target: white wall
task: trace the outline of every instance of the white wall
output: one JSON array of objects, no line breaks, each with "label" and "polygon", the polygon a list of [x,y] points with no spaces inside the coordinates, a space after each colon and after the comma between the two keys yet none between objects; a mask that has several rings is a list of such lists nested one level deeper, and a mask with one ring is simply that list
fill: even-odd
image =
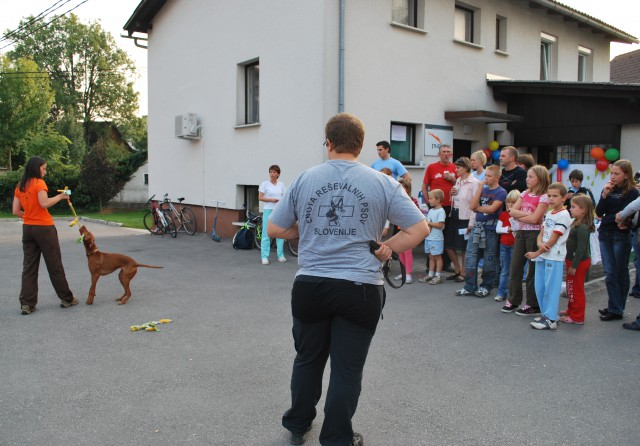
[{"label": "white wall", "polygon": [[145,176],[148,172],[148,163],[144,163],[134,174],[130,180],[126,184],[118,195],[114,200],[120,203],[145,203],[150,196],[147,183],[145,185]]},{"label": "white wall", "polygon": [[621,145],[620,149],[621,153],[621,158],[629,160],[636,171],[640,170],[640,124],[628,124],[621,127]]},{"label": "white wall", "polygon": [[[241,209],[242,203],[238,185],[257,185],[268,178],[268,165],[279,164],[282,170],[282,180],[288,183],[302,170],[323,160],[323,128],[326,116],[324,87],[327,83],[336,84],[335,79],[327,81],[325,41],[325,5],[320,2],[267,2],[177,1],[168,2],[155,19],[149,41],[149,133],[150,193],[170,192],[171,196],[183,195],[189,203],[211,205],[213,199],[226,200],[226,208]],[[238,64],[255,58],[260,58],[260,127],[236,128]],[[187,141],[174,138],[174,119],[176,115],[188,112],[198,113],[202,127],[202,141]]]}]

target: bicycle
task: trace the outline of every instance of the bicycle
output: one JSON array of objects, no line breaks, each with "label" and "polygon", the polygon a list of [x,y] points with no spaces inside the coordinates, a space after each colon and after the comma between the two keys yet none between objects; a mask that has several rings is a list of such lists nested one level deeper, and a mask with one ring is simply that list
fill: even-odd
[{"label": "bicycle", "polygon": [[155,194],[146,202],[145,207],[147,210],[143,217],[143,223],[146,229],[153,235],[160,235],[169,234],[172,238],[176,238],[177,234],[176,227],[168,211],[165,210],[160,207],[157,200],[154,200]]},{"label": "bicycle", "polygon": [[[257,249],[261,249],[262,235],[263,230],[262,225],[263,220],[262,215],[258,215],[247,209],[246,212],[247,220],[243,226],[238,230],[234,236],[232,243],[235,242],[235,237],[244,229],[250,229],[254,235],[254,244]],[[290,239],[292,240],[285,239],[285,243],[290,253],[297,258],[298,254],[298,239]],[[276,239],[271,237],[271,250],[276,246]],[[246,210],[246,205],[244,206]]]},{"label": "bicycle", "polygon": [[[188,234],[192,236],[196,233],[197,224],[195,215],[189,206],[181,206],[179,211],[174,207],[170,198],[165,193],[164,198],[164,203],[169,207],[164,209],[170,213],[174,222],[179,223],[176,228],[176,231],[184,230]],[[176,199],[181,204],[185,199],[184,197]]]}]

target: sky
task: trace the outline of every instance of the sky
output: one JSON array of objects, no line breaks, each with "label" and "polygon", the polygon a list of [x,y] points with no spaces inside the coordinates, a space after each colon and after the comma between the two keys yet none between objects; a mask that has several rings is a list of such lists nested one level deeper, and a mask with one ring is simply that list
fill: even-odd
[{"label": "sky", "polygon": [[[139,0],[1,0],[2,6],[0,17],[0,32],[3,36],[5,31],[16,29],[21,19],[30,15],[37,15],[55,4],[62,7],[54,12],[58,14],[63,13],[77,6],[73,11],[85,23],[96,20],[100,21],[103,28],[113,34],[115,40],[119,47],[128,52],[130,56],[135,62],[139,76],[135,84],[135,88],[140,94],[140,102],[139,115],[147,115],[147,65],[146,50],[136,47],[132,40],[119,37],[123,31],[123,27],[141,1]],[[640,0],[561,0],[564,4],[601,20],[640,39]],[[640,49],[640,43],[635,45],[612,43],[611,48],[611,58],[620,54]],[[7,48],[0,51],[6,51],[11,48]]]}]

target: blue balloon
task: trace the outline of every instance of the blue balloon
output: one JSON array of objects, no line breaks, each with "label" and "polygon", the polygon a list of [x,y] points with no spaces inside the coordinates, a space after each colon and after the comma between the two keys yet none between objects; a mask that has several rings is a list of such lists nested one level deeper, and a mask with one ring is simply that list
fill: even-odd
[{"label": "blue balloon", "polygon": [[500,156],[500,150],[496,150],[492,152],[492,156],[493,160],[499,160]]},{"label": "blue balloon", "polygon": [[560,159],[557,164],[559,169],[564,170],[565,170],[569,167],[569,163],[568,160],[564,159]]}]

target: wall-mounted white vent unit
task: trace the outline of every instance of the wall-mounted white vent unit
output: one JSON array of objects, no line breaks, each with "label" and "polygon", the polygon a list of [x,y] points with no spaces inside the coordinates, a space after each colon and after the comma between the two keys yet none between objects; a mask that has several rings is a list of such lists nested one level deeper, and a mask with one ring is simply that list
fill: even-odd
[{"label": "wall-mounted white vent unit", "polygon": [[192,139],[199,139],[200,135],[199,136],[198,119],[197,114],[193,113],[186,113],[188,114],[177,115],[175,118],[175,137],[179,138]]}]

